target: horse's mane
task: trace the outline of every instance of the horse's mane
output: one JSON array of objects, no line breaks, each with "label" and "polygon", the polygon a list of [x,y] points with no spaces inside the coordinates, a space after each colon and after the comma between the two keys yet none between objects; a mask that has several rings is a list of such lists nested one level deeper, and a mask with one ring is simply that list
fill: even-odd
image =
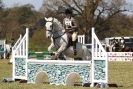
[{"label": "horse's mane", "polygon": [[50,22],[51,21],[53,20],[53,22],[57,24],[59,27],[59,28],[63,29],[63,25],[62,24],[58,19],[51,17],[48,18]]}]

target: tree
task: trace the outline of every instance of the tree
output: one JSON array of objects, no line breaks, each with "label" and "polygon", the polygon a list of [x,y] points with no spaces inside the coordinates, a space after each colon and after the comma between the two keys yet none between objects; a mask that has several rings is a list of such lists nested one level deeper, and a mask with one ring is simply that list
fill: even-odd
[{"label": "tree", "polygon": [[[63,6],[65,8],[72,8],[74,12],[76,15],[76,16],[79,20],[79,25],[86,35],[88,35],[90,32],[91,27],[95,27],[97,32],[104,32],[105,30],[109,30],[110,28],[109,22],[115,15],[120,14],[125,11],[127,11],[127,10],[124,6],[126,1],[124,0],[50,0],[48,1],[44,0],[44,3],[41,9],[41,11],[49,16],[51,15],[58,16],[62,18],[63,17],[61,13],[59,16],[59,10],[63,10]],[[61,9],[57,8],[60,7],[61,7]],[[51,13],[53,12],[54,14]]]},{"label": "tree", "polygon": [[2,0],[0,0],[0,10],[2,10],[4,6],[2,2]]},{"label": "tree", "polygon": [[17,39],[19,37],[19,33],[20,34],[24,31],[25,27],[29,27],[36,22],[38,18],[39,18],[41,14],[38,12],[37,12],[34,10],[32,5],[28,4],[21,6],[20,7],[16,6],[12,8],[3,8],[3,9],[0,14],[0,36],[1,40],[3,38],[8,40],[9,42],[12,38]]}]

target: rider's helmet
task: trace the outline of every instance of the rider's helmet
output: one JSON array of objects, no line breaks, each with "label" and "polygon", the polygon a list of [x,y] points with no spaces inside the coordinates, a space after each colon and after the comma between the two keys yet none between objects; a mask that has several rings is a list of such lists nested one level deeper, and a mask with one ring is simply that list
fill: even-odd
[{"label": "rider's helmet", "polygon": [[65,12],[66,15],[70,14],[71,16],[72,14],[73,13],[71,9],[66,9]]}]

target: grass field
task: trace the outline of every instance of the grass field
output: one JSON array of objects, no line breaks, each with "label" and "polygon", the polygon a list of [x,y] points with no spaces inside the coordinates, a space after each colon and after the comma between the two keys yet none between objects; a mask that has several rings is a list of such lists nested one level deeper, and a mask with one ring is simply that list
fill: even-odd
[{"label": "grass field", "polygon": [[[133,62],[129,63],[130,62],[110,62],[109,65],[109,84],[111,85],[115,84],[113,85],[116,85],[114,86],[107,88],[110,89],[133,89]],[[32,84],[20,83],[16,82],[8,83],[3,83],[2,81],[4,77],[10,77],[12,73],[11,70],[12,72],[11,68],[12,70],[12,65],[10,65],[8,64],[8,60],[0,60],[0,82],[1,80],[0,85],[0,89],[97,89],[95,88],[86,87],[78,86],[66,86],[60,85],[58,86],[46,84]],[[117,87],[114,87],[116,86],[117,85]]]}]

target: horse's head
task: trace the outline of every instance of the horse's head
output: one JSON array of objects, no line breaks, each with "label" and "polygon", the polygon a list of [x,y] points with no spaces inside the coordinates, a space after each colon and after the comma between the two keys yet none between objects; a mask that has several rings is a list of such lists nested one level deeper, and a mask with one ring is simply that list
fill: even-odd
[{"label": "horse's head", "polygon": [[45,18],[46,22],[45,27],[46,25],[46,37],[48,38],[52,36],[53,34],[52,35],[53,26],[53,22],[54,18]]},{"label": "horse's head", "polygon": [[45,27],[46,25],[46,37],[48,37],[48,38],[56,35],[56,36],[61,34],[63,30],[63,27],[61,23],[55,18],[49,17],[50,18],[45,18],[46,22]]}]

